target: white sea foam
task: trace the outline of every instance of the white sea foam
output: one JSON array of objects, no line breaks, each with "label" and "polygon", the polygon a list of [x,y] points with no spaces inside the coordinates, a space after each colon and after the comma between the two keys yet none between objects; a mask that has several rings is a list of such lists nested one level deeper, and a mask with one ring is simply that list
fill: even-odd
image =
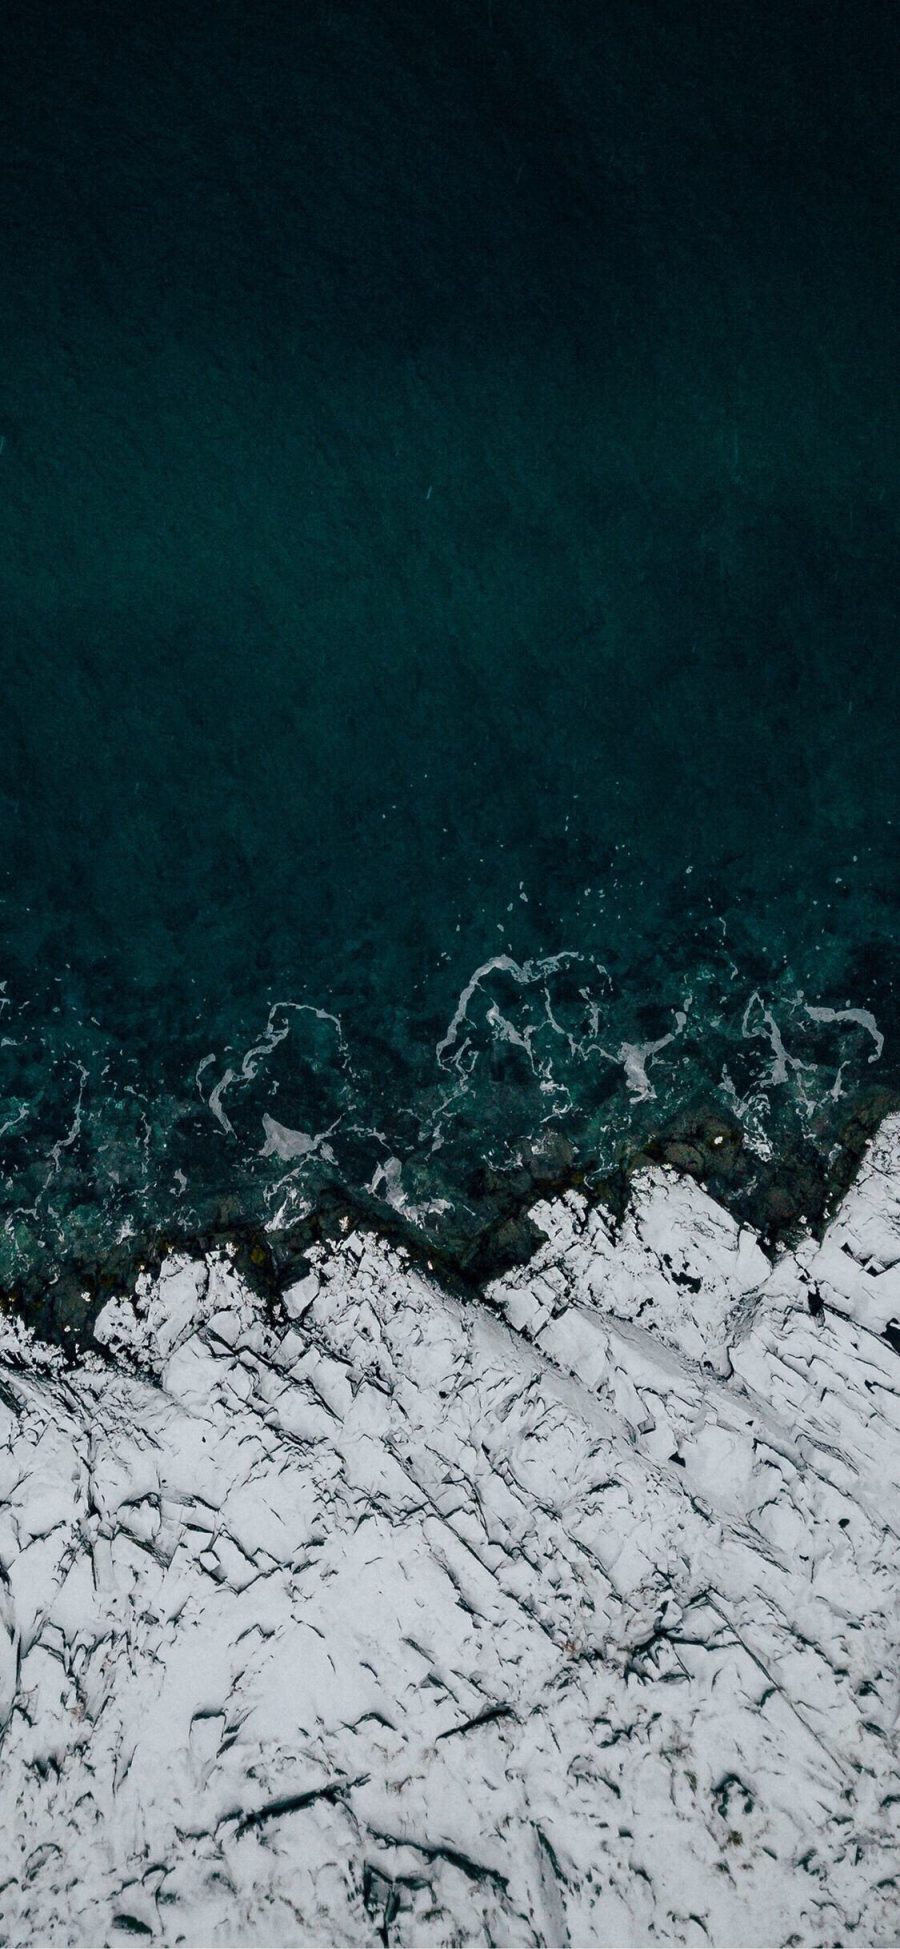
[{"label": "white sea foam", "polygon": [[[348,1066],[349,1056],[340,1017],[325,1008],[313,1004],[288,1000],[271,1005],[264,1034],[246,1050],[237,1069],[228,1064],[204,1100],[216,1120],[228,1134],[235,1136],[234,1126],[223,1108],[223,1098],[234,1086],[254,1082],[261,1066],[290,1035],[293,1015],[308,1015],[319,1021],[331,1024],[336,1032],[338,1054],[341,1062]],[[201,1079],[209,1067],[218,1061],[214,1051],[201,1061],[196,1073],[196,1085],[202,1097]]]},{"label": "white sea foam", "polygon": [[[435,1054],[439,1067],[460,1066],[470,1049],[469,1039],[460,1040],[461,1031],[469,1025],[469,1009],[475,997],[489,977],[495,974],[507,975],[519,989],[540,988],[543,1002],[543,1018],[556,1034],[574,1046],[572,1040],[555,1019],[547,985],[550,977],[564,967],[579,963],[589,965],[606,978],[606,970],[592,958],[568,949],[556,955],[519,963],[507,954],[493,957],[479,966],[462,989],[454,1012],[445,1034],[436,1045]],[[532,1045],[535,1029],[533,1025],[523,1032],[517,1031],[495,1002],[491,1002],[486,1012],[486,1020],[502,1039],[514,1041],[526,1048],[534,1064]]]},{"label": "white sea foam", "polygon": [[336,1130],[341,1119],[337,1119],[324,1132],[315,1134],[293,1129],[279,1123],[267,1111],[262,1118],[265,1141],[259,1154],[263,1157],[275,1155],[285,1161],[320,1155],[333,1162],[334,1155],[327,1143],[327,1138]]},{"label": "white sea foam", "polygon": [[413,1223],[422,1225],[430,1218],[437,1217],[453,1208],[451,1201],[440,1196],[416,1203],[411,1199],[403,1183],[403,1162],[395,1156],[390,1156],[377,1166],[368,1189],[372,1195],[379,1197],[389,1206],[409,1219]]},{"label": "white sea foam", "polygon": [[878,1061],[882,1054],[884,1046],[884,1037],[878,1027],[874,1014],[868,1009],[847,1007],[840,1009],[822,1006],[807,1005],[806,1012],[813,1020],[827,1023],[832,1022],[847,1021],[860,1025],[871,1035],[875,1044],[875,1049],[868,1059],[870,1063]]},{"label": "white sea foam", "polygon": [[656,1092],[647,1075],[647,1064],[678,1038],[687,1020],[687,1011],[678,1009],[675,1016],[676,1028],[659,1039],[641,1044],[622,1043],[617,1055],[624,1067],[627,1086],[632,1096],[639,1100],[648,1100],[655,1097]]}]

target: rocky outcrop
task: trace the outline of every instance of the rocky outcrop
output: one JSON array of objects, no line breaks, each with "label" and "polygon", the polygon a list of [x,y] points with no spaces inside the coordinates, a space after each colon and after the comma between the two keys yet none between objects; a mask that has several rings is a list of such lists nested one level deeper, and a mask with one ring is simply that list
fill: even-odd
[{"label": "rocky outcrop", "polygon": [[226,1253],[168,1260],[159,1275],[106,1306],[95,1331],[108,1352],[72,1367],[9,1319],[0,1372],[0,1929],[9,1943],[108,1943],[142,1935],[170,1943],[889,1944],[900,1934],[897,1486],[900,1462],[900,1119],[885,1123],[826,1235],[772,1261],[693,1178],[655,1167],[639,1177],[620,1226],[574,1191],[534,1209],[547,1243],[476,1298],[450,1296],[398,1247],[349,1228],[338,1245],[313,1248],[309,1273],[266,1310]]}]

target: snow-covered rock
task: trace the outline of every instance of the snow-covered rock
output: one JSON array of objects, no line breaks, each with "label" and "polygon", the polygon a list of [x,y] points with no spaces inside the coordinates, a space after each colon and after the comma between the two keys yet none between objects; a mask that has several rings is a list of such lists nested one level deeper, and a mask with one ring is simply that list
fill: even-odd
[{"label": "snow-covered rock", "polygon": [[10,1321],[0,1339],[0,1932],[11,1945],[113,1943],[142,1935],[175,1944],[776,1944],[891,1943],[900,1936],[898,1578],[900,1359],[882,1329],[896,1314],[900,1235],[900,1125],[884,1125],[828,1236],[771,1265],[755,1241],[688,1179],[648,1172],[619,1234],[576,1194],[536,1208],[548,1244],[476,1301],[455,1300],[378,1239],[351,1233],[266,1317],[227,1259],[168,1262],[159,1281],[107,1307],[98,1331],[119,1365],[92,1360],[69,1372]]}]

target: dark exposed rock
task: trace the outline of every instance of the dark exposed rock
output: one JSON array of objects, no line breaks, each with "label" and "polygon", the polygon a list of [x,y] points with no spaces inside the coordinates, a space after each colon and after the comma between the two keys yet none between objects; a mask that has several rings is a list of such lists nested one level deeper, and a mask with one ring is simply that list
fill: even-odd
[{"label": "dark exposed rock", "polygon": [[48,1342],[60,1346],[73,1361],[93,1342],[93,1323],[109,1296],[132,1289],[140,1272],[155,1274],[173,1248],[198,1257],[228,1246],[237,1271],[269,1307],[276,1304],[283,1289],[304,1274],[311,1245],[336,1243],[348,1227],[365,1227],[404,1249],[452,1292],[476,1292],[511,1267],[527,1263],[544,1237],[530,1211],[539,1200],[576,1188],[620,1224],[629,1205],[634,1175],[659,1164],[701,1183],[710,1195],[756,1232],[770,1254],[808,1232],[817,1237],[856,1174],[867,1144],[885,1116],[900,1106],[897,1092],[872,1088],[853,1098],[836,1147],[827,1152],[807,1137],[790,1141],[768,1161],[749,1148],[739,1121],[702,1100],[674,1118],[612,1171],[601,1175],[594,1159],[579,1157],[565,1132],[553,1128],[507,1167],[486,1164],[472,1181],[472,1207],[450,1215],[433,1231],[371,1193],[355,1193],[336,1183],[321,1188],[312,1211],[281,1232],[271,1233],[228,1208],[219,1209],[215,1223],[198,1230],[172,1228],[155,1238],[125,1240],[102,1257],[75,1257],[48,1279],[42,1264],[2,1298]]},{"label": "dark exposed rock", "polygon": [[705,1175],[704,1159],[701,1150],[690,1144],[675,1141],[664,1145],[662,1152],[662,1160],[676,1170],[683,1171],[699,1179]]}]

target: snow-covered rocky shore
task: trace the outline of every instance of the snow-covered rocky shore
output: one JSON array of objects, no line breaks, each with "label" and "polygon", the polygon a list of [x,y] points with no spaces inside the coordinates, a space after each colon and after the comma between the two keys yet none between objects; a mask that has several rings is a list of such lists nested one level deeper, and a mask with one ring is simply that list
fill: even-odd
[{"label": "snow-covered rocky shore", "polygon": [[900,1358],[889,1323],[900,1318],[900,1119],[885,1122],[826,1237],[770,1263],[756,1241],[688,1179],[648,1171],[618,1232],[575,1193],[535,1209],[548,1241],[533,1260],[467,1303],[448,1296],[394,1247],[350,1231],[268,1317],[228,1259],[168,1260],[158,1281],[106,1307],[98,1331],[115,1358],[69,1369],[10,1317],[0,1327],[0,1931],[8,1945],[109,1943],[142,1936],[173,1944],[889,1944],[900,1938],[900,1497]]}]

